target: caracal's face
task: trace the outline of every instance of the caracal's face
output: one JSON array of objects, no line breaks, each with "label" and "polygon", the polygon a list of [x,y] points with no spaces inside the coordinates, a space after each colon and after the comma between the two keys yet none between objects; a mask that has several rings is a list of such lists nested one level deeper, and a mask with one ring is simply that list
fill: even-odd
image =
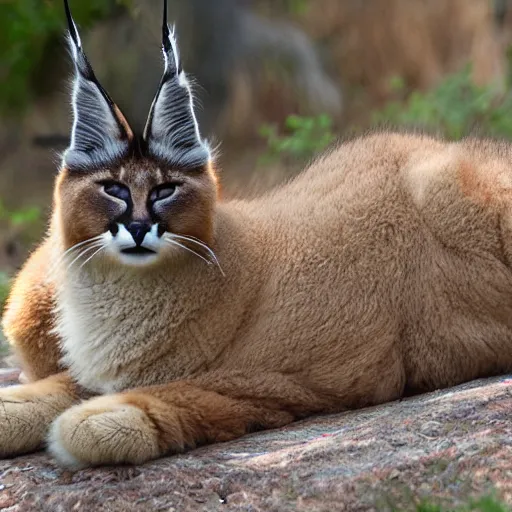
[{"label": "caracal's face", "polygon": [[189,249],[204,253],[201,243],[211,245],[211,219],[216,197],[215,177],[213,171],[200,169],[184,173],[144,158],[134,158],[112,169],[83,173],[77,173],[64,170],[59,178],[56,200],[59,206],[61,227],[66,251],[71,248],[70,257],[79,257],[77,263],[81,265],[89,259],[106,258],[120,264],[135,266],[153,265],[163,258],[170,257],[173,253]]}]

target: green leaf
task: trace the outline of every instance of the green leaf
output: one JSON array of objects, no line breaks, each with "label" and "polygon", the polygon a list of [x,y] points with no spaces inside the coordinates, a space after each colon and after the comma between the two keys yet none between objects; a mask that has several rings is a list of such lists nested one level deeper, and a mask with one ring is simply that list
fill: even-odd
[{"label": "green leaf", "polygon": [[397,76],[392,76],[389,80],[389,88],[394,92],[400,92],[404,90],[406,85],[404,80],[401,76],[395,75]]},{"label": "green leaf", "polygon": [[267,145],[266,156],[276,155],[283,161],[287,160],[304,161],[311,158],[316,154],[324,150],[334,139],[334,134],[331,132],[332,120],[327,114],[322,114],[316,117],[305,117],[297,115],[291,115],[286,119],[284,127],[287,133],[284,135],[280,135],[275,127],[269,128],[269,125],[263,125],[258,129],[260,136],[266,139]]},{"label": "green leaf", "polygon": [[509,115],[512,108],[512,94],[509,90],[506,94],[501,93],[499,89],[492,85],[479,87],[472,82],[471,66],[467,66],[459,72],[448,76],[435,88],[429,92],[415,91],[411,93],[401,101],[392,101],[379,111],[375,112],[372,117],[375,123],[388,123],[398,126],[418,126],[433,130],[440,130],[445,137],[456,140],[468,135],[476,128],[481,132],[494,136],[512,137],[512,116]]},{"label": "green leaf", "polygon": [[38,221],[40,217],[41,213],[40,209],[36,207],[31,207],[26,209],[13,212],[10,215],[10,220],[12,224],[16,226],[29,224]]},{"label": "green leaf", "polygon": [[5,272],[0,272],[0,314],[3,309],[6,300],[7,300],[10,288],[10,280],[8,276]]}]

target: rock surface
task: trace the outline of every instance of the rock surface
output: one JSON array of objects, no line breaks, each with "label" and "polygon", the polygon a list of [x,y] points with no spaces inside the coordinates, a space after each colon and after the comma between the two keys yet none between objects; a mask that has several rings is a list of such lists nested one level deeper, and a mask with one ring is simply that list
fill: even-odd
[{"label": "rock surface", "polygon": [[[512,504],[512,376],[477,381],[457,387],[359,411],[309,419],[281,429],[253,434],[233,442],[203,447],[184,455],[169,457],[138,467],[100,468],[70,473],[61,469],[43,452],[0,462],[0,510],[11,511],[173,511],[321,511],[412,510],[424,499],[451,507],[468,503],[469,499],[494,493],[507,504]],[[4,385],[17,374],[4,369],[0,385]]]}]

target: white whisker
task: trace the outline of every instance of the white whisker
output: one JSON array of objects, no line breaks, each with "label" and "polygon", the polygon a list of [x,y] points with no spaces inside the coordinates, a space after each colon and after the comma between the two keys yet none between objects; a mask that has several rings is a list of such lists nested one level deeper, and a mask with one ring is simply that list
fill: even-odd
[{"label": "white whisker", "polygon": [[97,242],[92,245],[87,247],[81,251],[77,257],[67,266],[67,271],[71,270],[71,269],[75,262],[76,262],[81,258],[91,251],[101,246],[103,246],[103,242]]},{"label": "white whisker", "polygon": [[76,244],[69,248],[56,259],[49,271],[49,275],[52,276],[59,266],[63,263],[67,256],[77,250],[81,247],[87,244],[91,244],[101,239],[103,235],[96,236]]},{"label": "white whisker", "polygon": [[175,240],[174,240],[167,238],[164,240],[171,245],[174,245],[179,247],[195,255],[204,261],[209,265],[212,265],[212,262],[203,256],[199,253],[195,251]]},{"label": "white whisker", "polygon": [[207,245],[199,239],[191,236],[187,236],[179,235],[172,233],[164,235],[166,239],[187,241],[193,243],[207,251],[210,256],[219,269],[224,278],[225,274],[213,250]]},{"label": "white whisker", "polygon": [[177,239],[182,240],[189,241],[198,245],[207,251],[213,259],[216,264],[220,266],[217,258],[214,252],[210,247],[200,240],[194,237],[190,236],[186,236],[174,234],[171,234],[171,237]]},{"label": "white whisker", "polygon": [[103,234],[101,234],[96,236],[76,244],[71,247],[64,252],[62,256],[66,256],[66,254],[84,245],[84,244],[98,240],[103,237]]},{"label": "white whisker", "polygon": [[85,261],[82,264],[79,268],[79,270],[91,260],[100,252],[107,247],[104,244]]}]

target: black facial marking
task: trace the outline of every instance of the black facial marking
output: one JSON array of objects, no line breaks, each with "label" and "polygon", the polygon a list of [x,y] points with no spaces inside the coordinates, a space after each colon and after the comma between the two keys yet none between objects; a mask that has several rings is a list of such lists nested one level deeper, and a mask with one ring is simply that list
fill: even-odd
[{"label": "black facial marking", "polygon": [[151,203],[171,197],[176,191],[178,184],[169,183],[165,184],[159,186],[152,191],[149,197],[149,200]]},{"label": "black facial marking", "polygon": [[119,230],[118,224],[114,222],[113,222],[109,225],[108,229],[114,237],[118,234]]},{"label": "black facial marking", "polygon": [[122,184],[115,182],[110,182],[108,181],[103,183],[105,193],[115,198],[122,200],[127,203],[127,204],[131,202],[131,196],[130,191],[128,187]]},{"label": "black facial marking", "polygon": [[108,227],[113,236],[116,236],[118,232],[118,228],[117,224],[125,224],[131,221],[133,210],[133,203],[130,190],[126,185],[113,180],[104,180],[96,182],[97,184],[103,187],[104,193],[114,199],[122,201],[126,204],[126,207],[121,214],[117,213],[117,215]]}]

